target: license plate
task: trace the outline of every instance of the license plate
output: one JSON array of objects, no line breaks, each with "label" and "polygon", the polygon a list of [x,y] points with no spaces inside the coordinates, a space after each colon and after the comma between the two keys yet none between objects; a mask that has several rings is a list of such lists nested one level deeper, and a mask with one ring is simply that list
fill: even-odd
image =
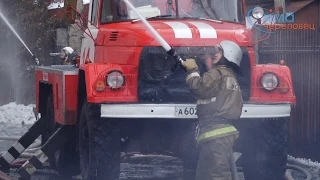
[{"label": "license plate", "polygon": [[176,107],[175,108],[175,116],[178,117],[195,117],[196,119],[197,115],[197,111],[196,106],[178,106]]}]

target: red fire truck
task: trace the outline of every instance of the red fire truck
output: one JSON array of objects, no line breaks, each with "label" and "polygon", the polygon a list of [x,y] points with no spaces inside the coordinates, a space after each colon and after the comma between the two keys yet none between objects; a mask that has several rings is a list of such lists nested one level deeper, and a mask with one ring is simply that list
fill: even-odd
[{"label": "red fire truck", "polygon": [[[194,170],[197,162],[197,152],[194,135],[197,120],[195,100],[185,84],[185,70],[177,65],[176,61],[164,50],[152,34],[148,31],[135,12],[122,1],[106,0],[91,0],[89,6],[88,25],[84,32],[79,65],[66,65],[36,66],[36,101],[37,111],[41,116],[37,123],[37,133],[32,137],[37,137],[41,131],[44,147],[35,159],[42,163],[47,160],[62,174],[69,175],[81,172],[83,179],[118,179],[120,170],[120,157],[122,152],[131,152],[168,154],[180,158],[186,170]],[[232,40],[241,46],[243,53],[241,66],[244,76],[239,81],[243,94],[244,105],[240,120],[233,122],[241,134],[234,150],[242,153],[241,164],[243,168],[246,180],[267,179],[280,179],[284,175],[287,158],[287,140],[286,123],[290,118],[291,109],[296,100],[294,93],[290,69],[283,64],[260,64],[255,53],[254,40],[251,31],[246,28],[245,21],[246,8],[244,0],[213,0],[209,1],[149,0],[129,0],[148,22],[182,58],[196,58],[202,74],[205,68],[199,59],[206,53],[211,51],[213,46],[224,40]],[[33,162],[32,170],[19,171],[21,176],[32,174],[38,167]],[[50,148],[49,144],[55,144],[56,148]]]}]

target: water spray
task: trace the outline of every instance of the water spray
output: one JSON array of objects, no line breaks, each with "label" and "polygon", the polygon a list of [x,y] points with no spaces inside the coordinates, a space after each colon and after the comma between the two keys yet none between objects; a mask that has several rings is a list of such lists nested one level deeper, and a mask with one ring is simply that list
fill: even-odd
[{"label": "water spray", "polygon": [[174,59],[178,61],[182,64],[184,63],[184,61],[170,45],[159,35],[156,31],[146,20],[139,12],[137,12],[136,8],[127,0],[123,0],[130,8],[132,10],[138,15],[143,23],[146,27],[156,39],[167,52],[169,55],[173,56]]},{"label": "water spray", "polygon": [[31,51],[19,35],[12,26],[7,19],[2,13],[0,10],[0,15],[1,17],[7,25],[12,31],[15,35],[20,41],[28,51],[36,62],[38,66],[39,64],[39,60]]}]

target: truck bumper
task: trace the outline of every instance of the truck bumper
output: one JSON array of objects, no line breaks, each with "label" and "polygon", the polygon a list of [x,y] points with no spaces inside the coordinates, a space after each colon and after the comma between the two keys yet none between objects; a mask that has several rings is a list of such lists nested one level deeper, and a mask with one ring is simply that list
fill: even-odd
[{"label": "truck bumper", "polygon": [[[106,118],[148,118],[181,119],[197,119],[196,110],[196,104],[101,104],[101,117]],[[291,103],[271,104],[253,104],[245,103],[243,107],[242,112],[241,118],[271,118],[290,117],[291,107]]]}]

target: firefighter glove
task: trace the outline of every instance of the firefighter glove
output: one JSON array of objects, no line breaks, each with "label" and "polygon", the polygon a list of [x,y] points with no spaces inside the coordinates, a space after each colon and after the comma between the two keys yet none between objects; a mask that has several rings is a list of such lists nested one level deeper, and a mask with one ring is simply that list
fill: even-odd
[{"label": "firefighter glove", "polygon": [[186,59],[186,60],[183,64],[187,71],[189,72],[193,72],[198,71],[198,67],[195,61],[195,59]]}]

